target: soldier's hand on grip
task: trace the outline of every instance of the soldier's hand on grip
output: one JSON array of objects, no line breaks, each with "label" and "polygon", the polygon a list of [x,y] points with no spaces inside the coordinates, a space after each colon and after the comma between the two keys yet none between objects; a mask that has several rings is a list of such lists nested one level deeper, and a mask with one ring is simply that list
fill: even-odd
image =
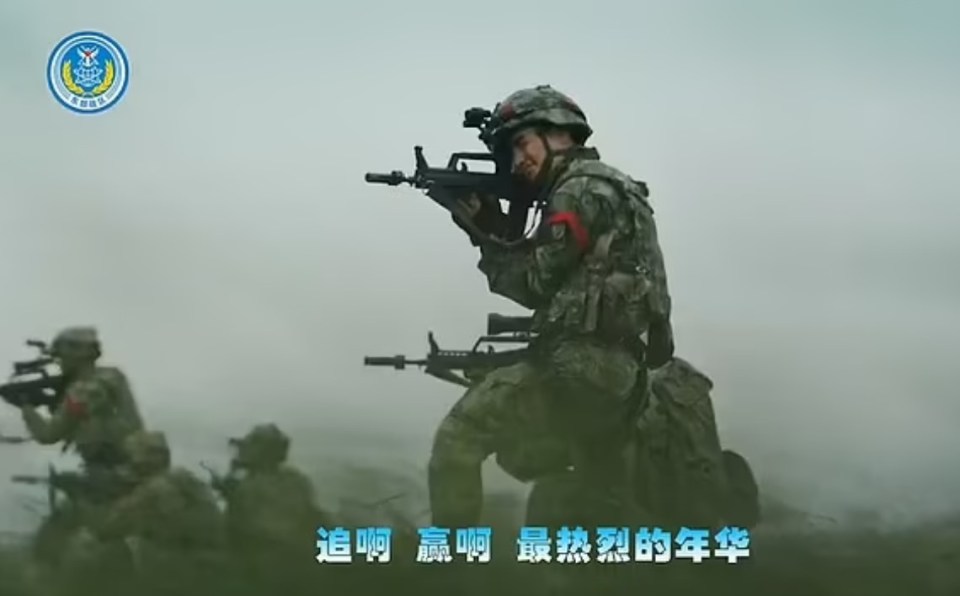
[{"label": "soldier's hand on grip", "polygon": [[505,216],[500,206],[499,199],[492,195],[480,195],[472,192],[469,196],[459,201],[460,208],[458,213],[452,215],[452,220],[469,235],[475,247],[478,243],[473,233],[461,223],[460,217],[467,217],[484,233],[497,237],[501,237]]}]

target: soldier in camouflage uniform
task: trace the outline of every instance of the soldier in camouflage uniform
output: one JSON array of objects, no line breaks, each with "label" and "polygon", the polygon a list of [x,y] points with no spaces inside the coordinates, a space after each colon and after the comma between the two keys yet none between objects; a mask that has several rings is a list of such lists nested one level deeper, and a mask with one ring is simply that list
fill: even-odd
[{"label": "soldier in camouflage uniform", "polygon": [[102,351],[96,330],[91,327],[70,327],[58,333],[51,344],[50,353],[57,361],[66,380],[61,401],[49,419],[45,419],[33,406],[23,405],[21,409],[23,420],[32,438],[43,445],[63,442],[65,447],[73,445],[87,468],[112,469],[122,462],[122,442],[130,433],[143,428],[143,422],[134,396],[124,373],[119,368],[96,366]]},{"label": "soldier in camouflage uniform", "polygon": [[[592,132],[581,109],[571,99],[547,86],[517,91],[495,107],[488,144],[496,156],[512,154],[513,172],[543,208],[540,227],[530,239],[514,246],[482,245],[479,269],[487,276],[490,290],[535,311],[533,329],[539,335],[526,362],[494,371],[469,390],[441,423],[435,437],[429,468],[430,500],[435,525],[466,527],[477,523],[482,506],[481,463],[495,452],[500,464],[515,476],[530,479],[573,466],[585,486],[597,487],[596,502],[601,510],[618,510],[603,503],[609,498],[624,506],[622,453],[632,414],[644,392],[646,367],[660,365],[671,357],[670,301],[663,261],[645,186],[600,161],[596,150],[582,146]],[[545,445],[540,458],[524,457],[521,465],[511,459],[511,449],[538,443]],[[488,220],[492,202],[476,201],[470,204],[476,221]]]},{"label": "soldier in camouflage uniform", "polygon": [[171,467],[171,453],[164,433],[140,431],[128,436],[124,443],[124,453],[128,461],[125,471],[135,482],[133,490],[110,505],[86,512],[83,519],[98,539],[108,543],[121,540],[129,543],[141,574],[166,582],[196,580],[200,572],[214,574],[223,562],[224,530],[223,518],[211,488],[188,470]]},{"label": "soldier in camouflage uniform", "polygon": [[[57,361],[65,379],[61,402],[47,419],[31,405],[21,405],[21,414],[27,429],[34,440],[42,444],[63,443],[64,450],[73,446],[81,458],[88,484],[113,484],[118,468],[122,463],[122,441],[131,433],[143,428],[143,422],[135,398],[125,375],[119,368],[97,366],[101,351],[98,335],[93,327],[70,327],[59,332],[51,343],[49,353]],[[76,510],[69,505],[46,520],[38,533],[35,543],[36,554],[42,559],[53,562],[58,558],[60,540],[77,528]],[[71,495],[71,499],[84,498],[84,495]]]},{"label": "soldier in camouflage uniform", "polygon": [[308,565],[313,562],[316,527],[327,524],[325,517],[316,504],[312,482],[299,470],[286,464],[290,447],[290,438],[273,423],[254,426],[243,438],[233,438],[229,441],[236,451],[231,464],[231,473],[227,478],[214,480],[214,485],[226,500],[227,535],[232,549],[236,552],[255,581],[268,581],[269,577],[300,569],[297,561]]}]

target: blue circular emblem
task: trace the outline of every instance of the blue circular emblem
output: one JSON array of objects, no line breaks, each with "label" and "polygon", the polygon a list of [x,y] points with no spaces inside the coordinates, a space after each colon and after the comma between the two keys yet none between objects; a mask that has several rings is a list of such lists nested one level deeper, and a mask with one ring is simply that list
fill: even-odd
[{"label": "blue circular emblem", "polygon": [[113,107],[124,96],[129,78],[129,64],[123,49],[116,41],[101,33],[89,31],[73,33],[58,43],[50,55],[47,70],[48,87],[61,106],[77,113],[86,114],[100,113]]}]

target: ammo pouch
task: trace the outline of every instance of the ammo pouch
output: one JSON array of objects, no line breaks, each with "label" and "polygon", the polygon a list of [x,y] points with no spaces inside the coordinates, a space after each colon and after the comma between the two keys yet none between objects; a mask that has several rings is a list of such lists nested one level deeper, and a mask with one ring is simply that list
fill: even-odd
[{"label": "ammo pouch", "polygon": [[[557,294],[545,313],[535,318],[538,327],[551,327],[557,323],[569,332],[596,336],[602,340],[634,347],[644,333],[648,332],[652,322],[669,315],[669,308],[662,305],[664,292],[654,287],[654,280],[643,262],[614,264],[610,256],[610,249],[617,236],[615,229],[595,239],[593,248],[584,258],[583,267],[569,285]],[[577,171],[562,177],[554,184],[558,186],[570,179],[579,177],[596,178],[612,185],[625,203],[631,205],[631,209],[649,208],[645,196],[647,191],[643,183],[636,182],[639,189],[631,193],[624,181],[598,172]],[[643,259],[645,247],[632,247],[636,258]],[[639,215],[633,213],[639,223]]]},{"label": "ammo pouch", "polygon": [[610,266],[609,249],[617,232],[612,231],[605,234],[598,239],[592,252],[585,257],[586,273],[586,292],[584,310],[583,331],[617,343],[633,343],[648,329],[650,319],[648,297],[651,283],[640,271],[624,272],[615,270]]}]

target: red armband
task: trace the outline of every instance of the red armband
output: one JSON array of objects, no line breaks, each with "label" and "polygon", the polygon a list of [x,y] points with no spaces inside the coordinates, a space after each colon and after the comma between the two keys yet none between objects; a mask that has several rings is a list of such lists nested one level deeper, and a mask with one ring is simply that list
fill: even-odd
[{"label": "red armband", "polygon": [[87,416],[87,408],[86,404],[75,399],[71,396],[67,396],[64,400],[64,407],[68,414],[76,418],[81,418]]},{"label": "red armband", "polygon": [[565,211],[551,215],[547,221],[548,225],[562,224],[568,227],[574,239],[581,251],[586,252],[590,245],[589,233],[583,225],[578,215],[572,211]]}]

